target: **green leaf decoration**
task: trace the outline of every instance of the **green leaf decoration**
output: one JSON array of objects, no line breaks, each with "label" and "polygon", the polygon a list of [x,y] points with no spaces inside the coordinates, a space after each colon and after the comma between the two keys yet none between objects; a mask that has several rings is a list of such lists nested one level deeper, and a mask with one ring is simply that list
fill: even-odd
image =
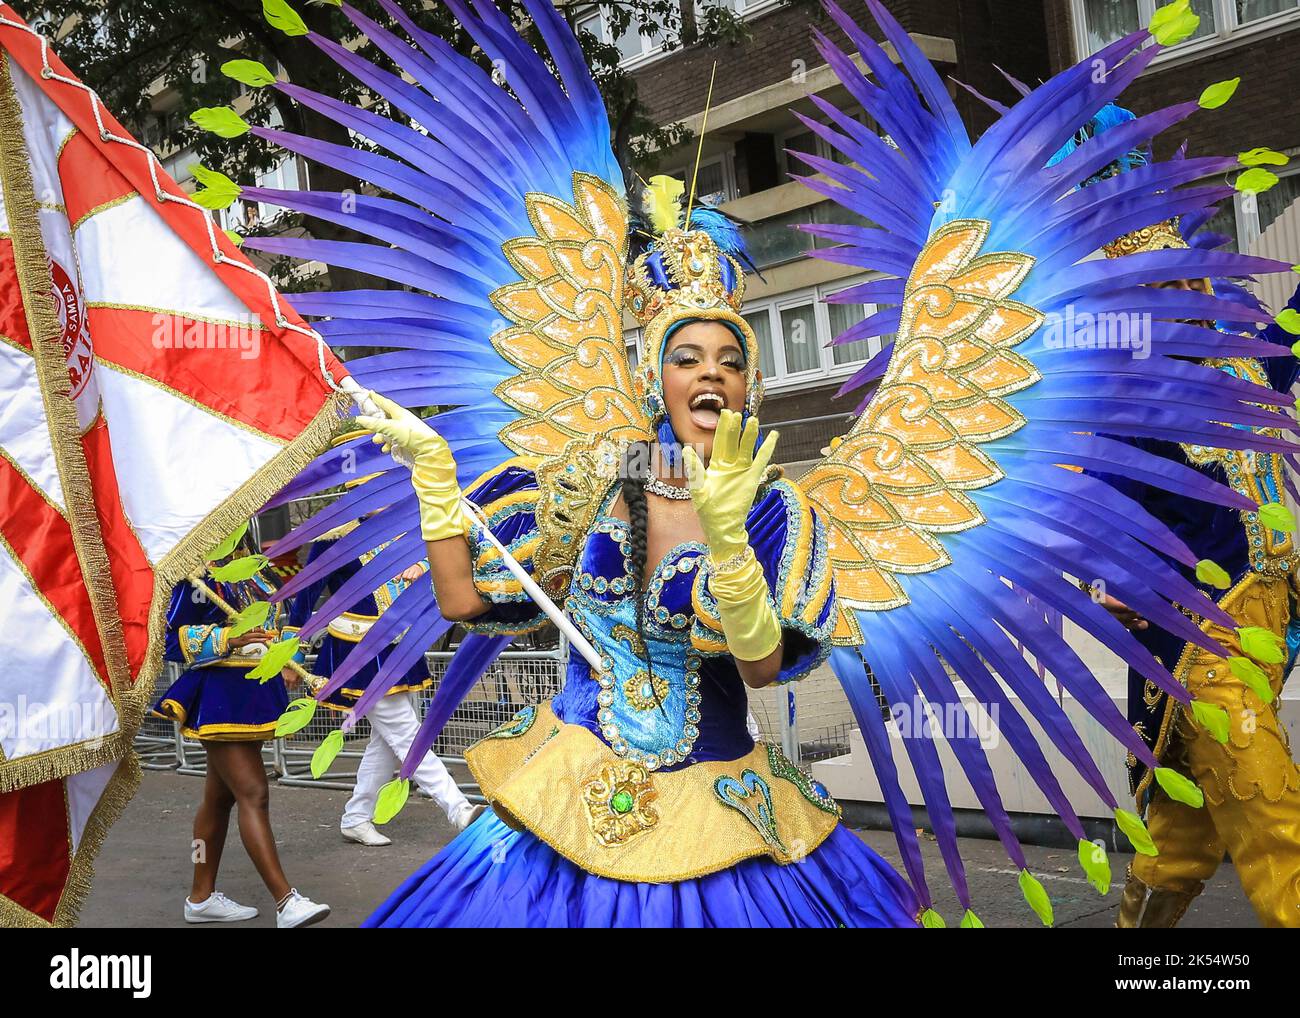
[{"label": "green leaf decoration", "polygon": [[262,5],[264,17],[269,24],[290,36],[299,36],[308,34],[307,27],[300,17],[285,0],[263,0]]},{"label": "green leaf decoration", "polygon": [[1154,771],[1156,780],[1169,797],[1175,801],[1197,808],[1204,807],[1204,795],[1195,782],[1174,770],[1166,767],[1157,767]]},{"label": "green leaf decoration", "polygon": [[258,554],[243,556],[221,566],[210,568],[211,577],[223,582],[236,582],[249,579],[267,564],[268,560],[265,555]]},{"label": "green leaf decoration", "polygon": [[291,702],[286,710],[277,721],[274,733],[278,739],[293,734],[302,729],[312,720],[318,705],[317,701],[311,698],[298,698]]},{"label": "green leaf decoration", "polygon": [[298,650],[299,640],[296,635],[284,640],[280,640],[270,644],[256,667],[247,672],[245,678],[256,679],[265,682],[279,674],[284,667],[293,659]]},{"label": "green leaf decoration", "polygon": [[1268,190],[1277,184],[1279,179],[1276,174],[1262,168],[1257,167],[1246,170],[1239,175],[1234,183],[1235,190],[1244,193],[1257,194]]},{"label": "green leaf decoration", "polygon": [[1275,317],[1275,321],[1283,330],[1292,335],[1300,335],[1300,312],[1292,308],[1287,308]]},{"label": "green leaf decoration", "polygon": [[250,125],[233,110],[227,107],[211,107],[195,110],[190,116],[191,121],[201,128],[224,138],[234,138],[249,132]]},{"label": "green leaf decoration", "polygon": [[1241,79],[1237,77],[1210,85],[1202,93],[1197,104],[1204,109],[1216,109],[1222,107],[1232,98],[1240,83]]},{"label": "green leaf decoration", "polygon": [[1293,343],[1291,348],[1293,355],[1300,359],[1300,342],[1298,342],[1294,344]]},{"label": "green leaf decoration", "polygon": [[216,211],[230,207],[238,196],[225,191],[214,191],[210,189],[202,188],[189,195],[194,202],[202,207],[212,211]]},{"label": "green leaf decoration", "polygon": [[342,0],[307,0],[308,6],[319,5],[330,5],[341,8]]},{"label": "green leaf decoration", "polygon": [[228,633],[228,637],[238,636],[260,627],[265,623],[270,611],[271,606],[269,601],[255,601],[250,604],[240,611],[233,621]]},{"label": "green leaf decoration", "polygon": [[389,782],[382,787],[378,795],[373,819],[376,824],[381,826],[387,823],[400,812],[406,803],[410,792],[410,780],[399,778]]},{"label": "green leaf decoration", "polygon": [[331,731],[313,753],[310,764],[310,768],[313,779],[318,779],[329,770],[329,768],[343,747],[344,737],[340,728]]},{"label": "green leaf decoration", "polygon": [[1222,744],[1227,744],[1229,737],[1229,717],[1225,709],[1217,706],[1193,700],[1190,705],[1193,717],[1197,724],[1205,728],[1216,741]]},{"label": "green leaf decoration", "polygon": [[228,192],[235,197],[242,193],[242,187],[224,173],[205,167],[202,163],[197,163],[187,167],[201,186],[216,192]]},{"label": "green leaf decoration", "polygon": [[1088,880],[1101,896],[1108,894],[1111,882],[1111,868],[1104,846],[1081,838],[1078,845],[1078,858]]},{"label": "green leaf decoration", "polygon": [[241,235],[232,230],[227,229],[222,231],[232,243],[237,246],[242,246],[244,239]]},{"label": "green leaf decoration", "polygon": [[1265,664],[1282,664],[1286,658],[1285,650],[1286,644],[1284,638],[1263,627],[1250,626],[1237,629],[1240,645],[1245,654],[1256,661]]},{"label": "green leaf decoration", "polygon": [[229,535],[208,554],[208,561],[217,561],[230,555],[248,530],[249,523],[245,521],[242,525]]},{"label": "green leaf decoration", "polygon": [[1262,504],[1258,511],[1259,522],[1268,528],[1284,532],[1293,532],[1296,528],[1296,522],[1294,516],[1286,506],[1280,503],[1273,502]]},{"label": "green leaf decoration", "polygon": [[1200,23],[1200,19],[1190,8],[1190,0],[1176,0],[1174,2],[1158,9],[1153,16],[1149,26],[1152,35],[1162,46],[1173,46],[1194,34]]},{"label": "green leaf decoration", "polygon": [[1246,657],[1234,656],[1228,658],[1229,667],[1233,674],[1249,687],[1263,703],[1270,703],[1274,697],[1267,675],[1252,661]]},{"label": "green leaf decoration", "polygon": [[1289,157],[1281,153],[1267,148],[1259,147],[1239,154],[1238,160],[1241,165],[1249,167],[1265,165],[1272,165],[1283,166],[1289,164]]},{"label": "green leaf decoration", "polygon": [[1019,875],[1019,885],[1026,901],[1037,915],[1044,926],[1052,926],[1054,919],[1054,914],[1050,898],[1039,880],[1032,875],[1027,869],[1022,869]]},{"label": "green leaf decoration", "polygon": [[1141,819],[1135,814],[1121,808],[1116,808],[1114,813],[1117,824],[1137,853],[1156,857],[1159,853],[1150,835]]},{"label": "green leaf decoration", "polygon": [[275,75],[261,62],[249,59],[235,59],[222,64],[220,70],[226,76],[251,88],[260,88],[272,84],[276,81]]},{"label": "green leaf decoration", "polygon": [[1209,559],[1203,559],[1197,562],[1195,573],[1197,581],[1219,589],[1227,589],[1231,584],[1231,577],[1221,566]]},{"label": "green leaf decoration", "polygon": [[928,908],[922,913],[921,920],[921,924],[923,928],[946,928],[946,923],[942,916],[932,908]]},{"label": "green leaf decoration", "polygon": [[985,925],[972,910],[967,909],[964,914],[958,928],[985,928]]}]

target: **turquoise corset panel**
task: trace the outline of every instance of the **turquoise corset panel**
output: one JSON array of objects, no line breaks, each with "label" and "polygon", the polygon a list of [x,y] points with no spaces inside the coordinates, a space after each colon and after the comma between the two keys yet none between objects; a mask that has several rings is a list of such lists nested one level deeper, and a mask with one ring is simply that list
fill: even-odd
[{"label": "turquoise corset panel", "polygon": [[669,550],[646,582],[641,635],[637,628],[634,578],[629,557],[628,523],[609,516],[601,518],[586,539],[565,607],[602,657],[603,669],[594,675],[580,655],[571,655],[565,689],[552,706],[563,720],[584,725],[597,734],[618,755],[656,771],[703,759],[734,759],[753,748],[745,723],[747,701],[742,681],[730,657],[704,658],[691,644],[692,588],[708,550],[701,542],[684,542]]}]

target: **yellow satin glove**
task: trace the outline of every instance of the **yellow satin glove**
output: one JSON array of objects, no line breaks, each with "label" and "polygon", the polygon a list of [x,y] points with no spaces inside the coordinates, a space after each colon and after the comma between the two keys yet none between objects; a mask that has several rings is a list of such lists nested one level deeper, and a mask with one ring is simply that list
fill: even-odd
[{"label": "yellow satin glove", "polygon": [[712,456],[708,468],[704,467],[694,449],[685,446],[683,454],[692,499],[709,547],[709,556],[715,565],[724,564],[745,550],[749,543],[746,522],[764,473],[773,454],[778,434],[772,432],[758,450],[754,451],[759,428],[758,420],[751,417],[741,432],[739,413],[723,409],[715,434]]},{"label": "yellow satin glove", "polygon": [[373,391],[370,396],[388,417],[358,416],[355,420],[359,426],[373,433],[373,441],[389,453],[396,446],[414,461],[411,470],[412,483],[419,499],[422,537],[429,542],[465,535],[469,527],[460,507],[461,493],[456,476],[456,465],[447,442],[423,421],[405,408]]},{"label": "yellow satin glove", "polygon": [[769,656],[781,642],[782,634],[779,620],[769,594],[769,588],[762,569],[751,548],[746,546],[738,566],[725,573],[713,572],[710,578],[710,589],[718,605],[721,622],[728,648],[734,658],[744,661],[759,661]]},{"label": "yellow satin glove", "polygon": [[686,447],[684,457],[692,498],[708,544],[712,570],[709,587],[717,603],[729,651],[740,661],[763,660],[775,650],[782,638],[779,620],[770,599],[767,581],[749,543],[746,521],[778,438],[774,431],[754,453],[759,424],[752,416],[742,431],[738,412],[722,411],[709,466],[705,469],[693,449]]}]

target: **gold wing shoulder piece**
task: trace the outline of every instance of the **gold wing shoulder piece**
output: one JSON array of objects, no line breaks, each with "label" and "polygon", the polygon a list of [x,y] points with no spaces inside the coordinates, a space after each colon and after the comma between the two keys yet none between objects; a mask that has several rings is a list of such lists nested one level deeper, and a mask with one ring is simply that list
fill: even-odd
[{"label": "gold wing shoulder piece", "polygon": [[540,540],[534,559],[538,581],[552,595],[558,596],[566,591],[585,535],[594,525],[611,487],[617,479],[626,445],[601,435],[594,435],[587,438],[570,441],[561,455],[548,458],[537,467],[538,494],[536,516]]},{"label": "gold wing shoulder piece", "polygon": [[1042,377],[1032,362],[1012,350],[1042,325],[1044,314],[1011,298],[1034,265],[1033,257],[1017,252],[980,253],[991,227],[986,220],[956,220],[938,229],[922,251],[907,282],[895,350],[878,389],[848,435],[798,482],[821,516],[828,532],[839,610],[834,642],[856,646],[862,639],[853,610],[888,610],[908,603],[895,574],[930,572],[951,561],[937,535],[968,530],[985,520],[966,492],[991,485],[1004,475],[996,463],[978,446],[1018,431],[1026,419],[1003,398],[1031,386]]},{"label": "gold wing shoulder piece", "polygon": [[571,440],[599,436],[626,441],[649,436],[650,427],[644,408],[636,398],[623,338],[623,296],[628,226],[625,200],[609,185],[595,176],[575,172],[573,204],[539,192],[526,196],[527,212],[536,235],[517,238],[503,245],[503,252],[522,279],[493,291],[490,300],[508,323],[490,337],[494,348],[519,372],[497,386],[495,394],[523,417],[500,431],[501,442],[518,454],[548,457],[561,455]]}]

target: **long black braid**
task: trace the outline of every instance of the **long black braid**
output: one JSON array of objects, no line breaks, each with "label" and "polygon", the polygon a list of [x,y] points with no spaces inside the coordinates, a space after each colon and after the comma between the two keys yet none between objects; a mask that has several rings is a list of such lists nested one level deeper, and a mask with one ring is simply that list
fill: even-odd
[{"label": "long black braid", "polygon": [[645,491],[645,485],[650,467],[651,447],[648,443],[635,443],[629,447],[623,459],[620,474],[622,496],[629,513],[629,556],[634,584],[636,631],[641,642],[648,671],[650,688],[661,713],[663,708],[654,679],[653,664],[645,631],[644,608],[644,577],[648,555],[648,502]]}]

